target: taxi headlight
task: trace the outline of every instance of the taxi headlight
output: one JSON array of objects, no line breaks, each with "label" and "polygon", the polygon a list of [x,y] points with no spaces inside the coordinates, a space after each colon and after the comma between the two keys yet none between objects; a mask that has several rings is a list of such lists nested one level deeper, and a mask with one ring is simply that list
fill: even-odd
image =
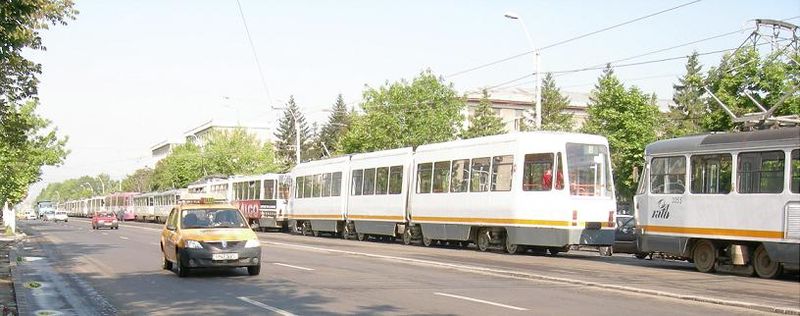
[{"label": "taxi headlight", "polygon": [[193,240],[186,240],[184,244],[185,244],[185,248],[192,248],[197,249],[202,248],[202,245],[200,243],[200,242]]},{"label": "taxi headlight", "polygon": [[256,239],[247,240],[247,241],[245,245],[245,248],[249,248],[260,247],[260,241],[257,239]]}]

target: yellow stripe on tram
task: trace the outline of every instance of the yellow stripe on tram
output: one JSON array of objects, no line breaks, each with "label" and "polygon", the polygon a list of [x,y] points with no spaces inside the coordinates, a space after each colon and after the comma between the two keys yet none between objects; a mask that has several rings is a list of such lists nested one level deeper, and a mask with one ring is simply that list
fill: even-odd
[{"label": "yellow stripe on tram", "polygon": [[755,238],[763,238],[782,239],[784,235],[783,231],[748,230],[736,229],[707,228],[699,227],[686,227],[664,226],[647,225],[641,227],[645,232],[660,233],[694,234],[701,235],[724,236],[750,237]]}]

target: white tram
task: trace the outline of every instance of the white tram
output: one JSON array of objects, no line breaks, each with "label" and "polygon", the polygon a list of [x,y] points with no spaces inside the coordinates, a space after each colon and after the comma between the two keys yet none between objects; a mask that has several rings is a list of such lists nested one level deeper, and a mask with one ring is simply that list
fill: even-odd
[{"label": "white tram", "polygon": [[292,169],[291,176],[294,180],[293,197],[290,202],[290,210],[288,218],[290,228],[294,230],[301,230],[304,235],[312,234],[316,235],[320,232],[339,233],[344,232],[346,220],[345,215],[347,204],[350,155],[299,164]]},{"label": "white tram", "polygon": [[568,133],[531,132],[508,134],[420,146],[415,150],[404,148],[347,156],[299,164],[292,171],[295,182],[290,226],[301,228],[304,233],[331,232],[347,236],[354,232],[360,240],[371,235],[393,237],[402,234],[405,244],[420,238],[426,247],[437,241],[453,242],[464,245],[474,241],[483,252],[493,245],[503,246],[512,253],[527,245],[556,253],[567,250],[569,245],[612,245],[614,240],[615,201],[607,141],[602,136]]},{"label": "white tram", "polygon": [[414,188],[410,195],[410,230],[411,238],[418,231],[425,246],[437,240],[458,242],[463,245],[472,241],[483,252],[493,245],[503,246],[511,254],[528,245],[540,250],[548,249],[552,254],[568,250],[570,245],[611,245],[614,241],[614,218],[616,206],[607,140],[600,136],[570,133],[529,132],[508,134],[419,146],[414,156]]},{"label": "white tram", "polygon": [[725,134],[698,135],[659,141],[648,145],[645,150],[646,166],[635,200],[639,250],[646,252],[659,252],[693,261],[698,271],[712,272],[717,269],[742,270],[767,278],[777,277],[783,268],[797,269],[800,258],[800,128],[783,129]]},{"label": "white tram", "polygon": [[136,195],[133,199],[134,203],[133,210],[134,208],[134,221],[147,221],[155,218],[154,196],[158,193],[155,192],[149,192]]}]

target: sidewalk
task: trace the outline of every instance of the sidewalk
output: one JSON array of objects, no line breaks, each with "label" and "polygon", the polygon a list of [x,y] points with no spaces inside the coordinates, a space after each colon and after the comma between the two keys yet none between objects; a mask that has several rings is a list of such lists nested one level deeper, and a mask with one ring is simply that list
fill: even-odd
[{"label": "sidewalk", "polygon": [[11,272],[11,268],[14,257],[10,254],[11,250],[16,244],[18,238],[5,236],[0,236],[0,315],[4,316],[9,315],[18,315],[17,305]]}]

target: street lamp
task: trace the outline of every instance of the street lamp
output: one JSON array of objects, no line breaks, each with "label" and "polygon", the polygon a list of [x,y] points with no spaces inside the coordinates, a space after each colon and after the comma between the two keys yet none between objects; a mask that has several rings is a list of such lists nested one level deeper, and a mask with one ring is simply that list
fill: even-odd
[{"label": "street lamp", "polygon": [[[203,175],[207,177],[207,173],[204,161],[204,157],[203,152],[201,147],[200,151],[200,156],[199,154],[201,161],[201,165],[203,169]],[[194,134],[191,134],[187,136],[187,138],[191,137],[194,138],[194,142],[192,143],[198,143],[200,142],[199,138]],[[200,147],[200,146],[201,145],[197,144],[198,148]]]},{"label": "street lamp", "polygon": [[80,186],[84,187],[84,185],[87,185],[90,189],[92,191],[92,195],[96,194],[95,193],[93,186],[90,183],[86,182]]},{"label": "street lamp", "polygon": [[102,194],[105,194],[105,189],[104,180],[103,182],[102,178],[98,177],[98,180],[100,180],[102,189]]},{"label": "street lamp", "polygon": [[535,126],[537,129],[541,129],[541,91],[540,68],[540,54],[535,45],[521,16],[514,12],[506,12],[504,16],[507,18],[514,20],[518,20],[522,26],[534,54],[535,74],[535,92],[536,96],[535,103]]}]

